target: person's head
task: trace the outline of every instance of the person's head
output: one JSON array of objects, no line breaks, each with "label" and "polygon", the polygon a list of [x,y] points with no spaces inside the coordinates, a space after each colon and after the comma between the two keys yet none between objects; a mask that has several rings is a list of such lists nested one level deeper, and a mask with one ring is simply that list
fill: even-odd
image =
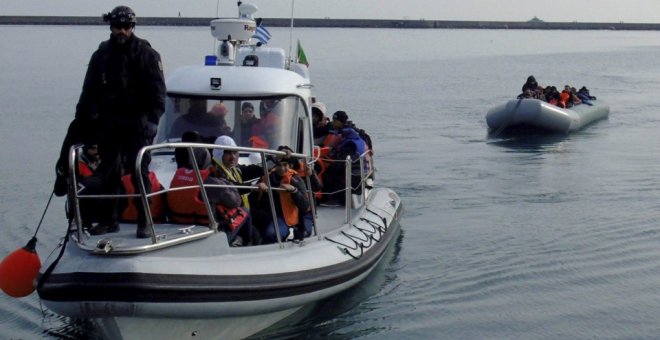
[{"label": "person's head", "polygon": [[225,102],[221,102],[214,104],[212,108],[207,112],[210,115],[215,116],[222,117],[226,116],[229,111],[228,107],[223,103]]},{"label": "person's head", "polygon": [[[239,156],[239,152],[235,151],[218,149],[213,149],[213,158],[216,162],[221,163],[228,168],[234,167],[238,164]],[[216,145],[236,147],[237,146],[235,142],[231,137],[227,136],[219,136],[214,143]]]},{"label": "person's head", "polygon": [[94,143],[92,144],[86,144],[83,148],[84,153],[87,158],[89,160],[94,162],[100,160],[100,157],[98,151],[98,144]]},{"label": "person's head", "polygon": [[336,111],[333,115],[332,119],[332,123],[334,128],[341,128],[348,120],[348,116],[346,112],[342,111]]},{"label": "person's head", "polygon": [[261,116],[266,115],[274,110],[277,105],[279,101],[274,99],[265,99],[261,101],[260,106],[260,114]]},{"label": "person's head", "polygon": [[530,75],[527,79],[526,83],[527,82],[529,84],[537,85],[537,82],[534,76],[532,75]]},{"label": "person's head", "polygon": [[109,23],[113,40],[118,43],[123,44],[131,37],[134,28],[137,22],[137,19],[134,11],[129,6],[117,6],[110,12],[103,15],[104,22]]},{"label": "person's head", "polygon": [[[275,170],[278,175],[282,176],[291,169],[295,169],[298,165],[298,161],[296,158],[292,157],[281,156],[276,158],[275,163]],[[286,146],[279,146],[277,150],[280,151],[288,151],[292,153],[294,151],[290,147]]]},{"label": "person's head", "polygon": [[196,99],[190,99],[189,102],[188,114],[198,115],[202,115],[206,113],[207,111],[207,100],[205,99],[200,99],[194,98]]},{"label": "person's head", "polygon": [[[193,148],[193,155],[199,169],[202,170],[208,169],[211,165],[211,158],[210,154],[207,149],[203,148]],[[189,169],[193,169],[193,166],[190,160],[187,160],[187,164],[183,165]]]},{"label": "person's head", "polygon": [[241,107],[241,118],[245,121],[246,121],[253,118],[254,116],[254,106],[249,102],[244,102]]},{"label": "person's head", "polygon": [[326,113],[326,109],[325,105],[321,102],[318,102],[318,101],[313,104],[311,109],[312,113],[312,120],[315,125],[323,121],[324,116],[325,117]]}]

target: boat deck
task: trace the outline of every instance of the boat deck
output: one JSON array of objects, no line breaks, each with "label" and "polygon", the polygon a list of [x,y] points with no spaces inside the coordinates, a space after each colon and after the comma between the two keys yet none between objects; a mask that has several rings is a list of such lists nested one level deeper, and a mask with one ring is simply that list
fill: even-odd
[{"label": "boat deck", "polygon": [[[137,225],[130,223],[120,223],[120,231],[98,235],[90,235],[85,232],[82,238],[83,242],[81,246],[84,250],[92,251],[98,254],[123,252],[122,250],[132,253],[145,251],[154,246],[151,238],[136,238]],[[226,234],[222,232],[214,233],[205,225],[173,224],[167,223],[155,224],[156,238],[160,244],[173,243],[183,243],[213,236],[221,247],[217,248],[229,251],[230,247]],[[332,207],[317,206],[317,229],[319,236],[341,228],[345,223],[346,213],[344,206]],[[75,229],[72,233],[74,238],[78,237]]]}]

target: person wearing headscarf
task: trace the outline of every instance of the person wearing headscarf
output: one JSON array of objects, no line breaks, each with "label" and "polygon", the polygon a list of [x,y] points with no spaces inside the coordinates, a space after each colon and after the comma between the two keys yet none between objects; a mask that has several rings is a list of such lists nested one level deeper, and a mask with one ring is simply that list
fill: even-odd
[{"label": "person wearing headscarf", "polygon": [[[228,187],[231,183],[225,179],[212,176],[211,165],[211,156],[207,149],[196,147],[193,151],[194,160],[190,160],[177,169],[169,188],[176,188],[199,185],[192,161],[195,161],[204,185],[218,185],[226,187],[205,187],[206,193],[216,219],[219,223],[221,230],[226,231],[231,246],[243,246],[250,240],[245,240],[239,235],[248,217],[246,212],[237,210],[241,205],[241,196],[236,188]],[[199,187],[187,189],[170,191],[167,194],[167,202],[170,212],[170,220],[175,223],[192,224],[208,224],[208,212]]]}]

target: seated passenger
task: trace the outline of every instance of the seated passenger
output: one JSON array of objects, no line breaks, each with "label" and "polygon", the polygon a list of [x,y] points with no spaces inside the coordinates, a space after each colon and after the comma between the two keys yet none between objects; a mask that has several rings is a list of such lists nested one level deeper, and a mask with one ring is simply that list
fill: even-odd
[{"label": "seated passenger", "polygon": [[[166,219],[166,198],[164,193],[149,197],[149,206],[153,221],[157,223],[163,223]],[[122,211],[120,218],[122,222],[136,223],[138,217],[136,205],[134,201],[142,198],[139,197],[131,197],[126,199],[122,199],[119,204],[121,205],[119,210]],[[121,177],[122,185],[120,189],[122,194],[135,194],[136,191],[131,179],[131,175],[128,174]],[[152,192],[164,190],[164,188],[157,178],[156,174],[152,171],[149,171],[148,177],[151,184]]]},{"label": "seated passenger", "polygon": [[[272,187],[281,189],[273,192],[273,197],[275,208],[276,216],[270,216],[271,221],[262,232],[263,243],[272,243],[277,242],[276,230],[274,220],[276,220],[279,227],[279,234],[282,241],[293,240],[301,240],[305,237],[311,235],[313,228],[313,219],[311,215],[311,207],[303,179],[291,168],[299,162],[296,158],[285,156],[276,160],[276,164],[269,174],[269,180]],[[267,204],[268,200],[266,178],[262,178],[258,185],[260,194],[259,204]]]},{"label": "seated passenger", "polygon": [[585,87],[583,86],[576,94],[579,99],[585,104],[590,106],[594,104],[590,102],[592,101],[590,100],[594,100],[597,98],[595,97],[590,95],[589,90]]},{"label": "seated passenger", "polygon": [[526,90],[530,90],[531,93],[535,92],[539,86],[534,76],[532,75],[530,75],[525,82],[522,87],[522,92],[523,94]]},{"label": "seated passenger", "polygon": [[560,94],[555,86],[548,86],[545,91],[545,95],[546,99],[547,102],[553,105],[560,106],[560,101],[561,97]]},{"label": "seated passenger", "polygon": [[[212,170],[215,177],[226,179],[233,184],[238,185],[244,185],[244,183],[260,178],[263,174],[263,168],[259,165],[244,165],[238,164],[239,156],[239,152],[219,149],[213,149],[213,165]],[[221,136],[216,139],[215,144],[217,145],[237,147],[235,142],[230,136]],[[251,190],[247,189],[245,191],[241,190],[243,205],[249,209],[249,203],[247,197]]]},{"label": "seated passenger", "polygon": [[[227,233],[228,240],[232,246],[239,246],[244,245],[243,237],[237,237],[245,225],[247,218],[247,213],[239,208],[242,201],[238,192],[235,188],[206,187],[206,193],[219,223],[219,228]],[[199,187],[167,192],[167,202],[170,212],[170,218],[174,223],[191,224],[208,224],[208,212]],[[211,157],[207,149],[194,149],[194,155],[204,184],[221,185],[231,185],[227,180],[210,176]],[[177,169],[169,188],[177,188],[189,186],[195,186],[199,184],[191,162],[185,166]]]},{"label": "seated passenger", "polygon": [[570,91],[571,99],[570,97],[571,102],[575,105],[581,104],[582,103],[581,99],[577,96],[577,91],[575,87],[570,87]]},{"label": "seated passenger", "polygon": [[187,113],[179,117],[174,121],[169,134],[170,138],[177,138],[182,137],[183,133],[190,131],[195,131],[202,136],[204,140],[211,142],[218,136],[231,134],[231,130],[225,121],[225,117],[229,111],[223,102],[216,103],[211,109],[207,111],[207,100],[203,99],[191,99],[189,108]]},{"label": "seated passenger", "polygon": [[595,100],[598,99],[594,96],[590,95],[590,91],[584,86],[580,88],[578,92],[579,93],[585,96],[589,99],[591,100]]},{"label": "seated passenger", "polygon": [[279,100],[269,99],[261,100],[260,107],[260,116],[259,121],[254,124],[252,128],[252,136],[250,139],[251,146],[255,148],[268,148],[271,142],[275,139],[275,135],[279,132],[280,122],[280,117],[277,111],[277,107],[279,103]]},{"label": "seated passenger", "polygon": [[526,89],[522,94],[518,95],[517,99],[530,98],[534,98],[532,90]]},{"label": "seated passenger", "polygon": [[[329,193],[322,198],[323,205],[327,205],[334,206],[343,204],[345,192],[348,188],[345,178],[345,172],[346,166],[344,162],[349,155],[351,159],[351,181],[350,185],[355,193],[359,193],[361,188],[362,174],[359,159],[361,155],[365,155],[364,166],[363,173],[368,174],[370,170],[370,158],[367,152],[370,148],[368,144],[360,135],[353,124],[348,119],[347,114],[343,111],[337,111],[333,116],[333,126],[335,130],[330,131],[340,138],[335,138],[335,144],[330,150],[329,156],[335,162],[330,162],[324,174],[323,180],[324,192]],[[362,133],[367,136],[366,132]]]},{"label": "seated passenger", "polygon": [[251,146],[249,141],[252,134],[253,126],[259,122],[259,118],[254,115],[254,106],[249,102],[244,102],[241,107],[241,127],[240,131],[241,133],[240,138],[240,142],[242,146]]},{"label": "seated passenger", "polygon": [[[98,145],[90,139],[86,145],[84,145],[78,159],[77,176],[77,184],[80,195],[96,195],[102,193],[103,180],[103,176],[96,172],[101,161],[99,154]],[[108,211],[103,210],[106,206],[98,204],[98,200],[94,199],[83,199],[80,199],[80,208],[82,227],[87,230],[92,235],[97,235],[104,234],[108,232],[115,232],[119,231],[119,225],[112,225],[110,229],[103,221],[103,216],[107,215]],[[93,223],[99,223],[94,226]]]},{"label": "seated passenger", "polygon": [[316,101],[312,106],[311,112],[312,112],[313,135],[314,139],[314,144],[317,145],[322,146],[324,140],[329,133],[331,128],[330,119],[326,115],[326,106],[321,102]]}]

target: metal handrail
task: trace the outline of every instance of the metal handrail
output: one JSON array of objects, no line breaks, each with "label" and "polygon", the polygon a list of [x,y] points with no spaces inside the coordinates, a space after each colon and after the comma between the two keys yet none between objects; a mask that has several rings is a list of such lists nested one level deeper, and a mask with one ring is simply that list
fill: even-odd
[{"label": "metal handrail", "polygon": [[[113,250],[113,254],[125,254],[149,251],[206,237],[218,231],[218,225],[213,213],[214,209],[210,203],[205,188],[209,187],[219,187],[243,189],[247,188],[254,189],[258,186],[205,184],[203,183],[200,170],[196,162],[191,162],[199,185],[174,188],[147,193],[142,174],[142,169],[140,165],[145,154],[153,150],[166,149],[187,148],[190,159],[194,159],[193,148],[216,149],[253,153],[260,153],[267,186],[271,213],[276,216],[272,191],[282,191],[271,186],[267,164],[266,155],[281,156],[287,155],[286,152],[273,150],[242,147],[223,146],[211,144],[176,142],[178,143],[165,143],[147,146],[143,147],[137,154],[136,161],[135,175],[138,185],[135,194],[80,195],[77,189],[76,167],[82,145],[75,145],[71,147],[69,155],[69,172],[71,185],[69,193],[75,207],[75,219],[77,227],[77,243],[84,245],[79,199],[107,198],[119,198],[140,197],[142,201],[142,208],[145,214],[147,227],[151,229],[151,245],[145,245],[128,249],[121,249]],[[209,230],[213,233],[200,233],[185,236],[174,241],[160,241],[156,234],[148,198],[170,191],[185,190],[199,187],[209,218]],[[278,242],[282,247],[282,236],[279,232],[278,219],[273,218]],[[290,155],[297,158],[307,159],[307,155],[292,153]],[[312,215],[315,233],[317,234],[316,224],[316,215],[313,211]],[[307,183],[308,191],[311,191],[311,184],[308,179]],[[93,248],[94,253],[104,253]]]}]

